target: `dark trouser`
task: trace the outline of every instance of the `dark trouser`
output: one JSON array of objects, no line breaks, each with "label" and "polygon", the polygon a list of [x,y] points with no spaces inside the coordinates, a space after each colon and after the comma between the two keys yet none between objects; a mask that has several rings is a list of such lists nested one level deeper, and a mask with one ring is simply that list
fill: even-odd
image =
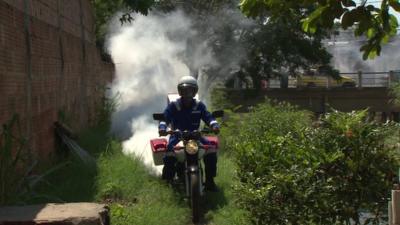
[{"label": "dark trouser", "polygon": [[[177,161],[176,157],[172,156],[165,156],[163,160],[164,160],[164,165],[162,173],[162,178],[166,180],[171,180],[174,178],[175,174],[179,168],[180,166],[182,169],[182,165],[179,163],[177,163]],[[209,153],[203,157],[203,159],[205,167],[205,174],[206,180],[212,179],[216,176],[217,166],[217,153]]]}]

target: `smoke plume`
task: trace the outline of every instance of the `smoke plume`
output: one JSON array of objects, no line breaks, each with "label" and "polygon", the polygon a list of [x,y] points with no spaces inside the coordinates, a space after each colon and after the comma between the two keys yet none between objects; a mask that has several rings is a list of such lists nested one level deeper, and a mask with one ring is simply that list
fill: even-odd
[{"label": "smoke plume", "polygon": [[[153,166],[149,140],[158,137],[157,127],[158,123],[152,120],[152,113],[163,111],[167,103],[167,93],[176,93],[176,86],[180,76],[190,75],[190,69],[188,65],[188,59],[182,60],[187,47],[187,40],[197,34],[193,28],[191,20],[179,11],[167,14],[160,14],[154,13],[147,16],[135,15],[132,23],[121,26],[118,21],[118,15],[112,26],[112,33],[108,41],[108,48],[116,67],[116,76],[111,88],[111,94],[119,96],[119,104],[116,111],[112,116],[112,132],[124,140],[123,149],[125,153],[132,153],[141,158],[146,165]],[[199,67],[213,63],[212,55],[206,44],[200,43],[194,50],[190,63]]]},{"label": "smoke plume", "polygon": [[374,59],[364,60],[362,58],[362,52],[360,52],[360,48],[365,41],[361,38],[355,38],[352,29],[347,31],[341,31],[340,35],[335,37],[329,41],[327,47],[329,51],[333,56],[333,64],[335,68],[339,69],[340,72],[355,72],[359,71],[366,72],[386,72],[392,70],[399,70],[400,68],[398,61],[396,59],[398,58],[400,49],[400,40],[397,36],[393,38],[390,42],[382,46],[382,50],[380,55]]}]

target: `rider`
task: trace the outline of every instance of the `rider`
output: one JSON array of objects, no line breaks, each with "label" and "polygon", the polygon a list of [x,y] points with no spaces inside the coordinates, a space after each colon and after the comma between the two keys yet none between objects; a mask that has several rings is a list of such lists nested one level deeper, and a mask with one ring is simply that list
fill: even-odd
[{"label": "rider", "polygon": [[[168,104],[168,105],[164,111],[165,122],[160,122],[159,127],[159,133],[161,137],[167,135],[167,126],[170,125],[173,130],[178,129],[182,131],[187,130],[191,131],[198,130],[200,125],[200,120],[203,120],[206,124],[210,126],[214,133],[219,133],[219,125],[215,119],[207,109],[204,103],[194,98],[198,90],[198,85],[196,79],[191,76],[183,76],[180,80],[177,87],[180,98]],[[217,157],[216,153],[209,153],[203,157],[205,168],[205,177],[206,175],[205,189],[211,191],[217,191],[217,188],[213,178],[216,176]],[[171,181],[175,175],[177,160],[174,154],[167,154],[164,158],[164,167],[162,173],[162,178],[168,181]],[[175,145],[179,142],[179,138],[175,135],[171,135],[167,147],[167,152],[172,152]],[[207,144],[207,140],[203,139],[200,141],[204,144]]]}]

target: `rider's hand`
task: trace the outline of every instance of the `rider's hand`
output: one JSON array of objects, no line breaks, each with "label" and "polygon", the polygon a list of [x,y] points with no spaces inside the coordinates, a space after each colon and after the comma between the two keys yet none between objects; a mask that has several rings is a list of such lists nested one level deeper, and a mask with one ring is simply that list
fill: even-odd
[{"label": "rider's hand", "polygon": [[159,135],[162,136],[167,136],[168,132],[166,130],[162,129],[159,130]]},{"label": "rider's hand", "polygon": [[215,134],[219,134],[220,130],[218,126],[214,126],[213,128],[212,126],[212,130]]}]

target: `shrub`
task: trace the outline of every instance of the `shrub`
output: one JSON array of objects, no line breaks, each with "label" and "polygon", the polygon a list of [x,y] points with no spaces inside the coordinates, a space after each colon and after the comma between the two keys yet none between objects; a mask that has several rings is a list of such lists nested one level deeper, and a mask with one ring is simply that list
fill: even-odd
[{"label": "shrub", "polygon": [[254,108],[251,112],[233,120],[230,124],[236,124],[238,128],[234,137],[229,133],[223,133],[227,138],[227,147],[233,150],[238,168],[238,176],[241,182],[235,188],[241,205],[249,211],[252,216],[254,224],[348,224],[352,221],[359,225],[361,210],[372,212],[374,217],[365,222],[376,222],[381,218],[383,209],[387,204],[385,200],[391,187],[391,181],[388,175],[395,171],[399,161],[395,156],[394,145],[387,145],[384,140],[396,131],[397,126],[390,123],[382,125],[366,121],[366,111],[348,113],[334,112],[321,119],[318,126],[313,126],[310,113],[304,111],[300,111],[294,107],[286,104],[279,104],[274,106],[269,102]]},{"label": "shrub", "polygon": [[117,199],[117,200],[121,198],[122,196],[122,191],[121,187],[117,184],[110,182],[108,184],[107,182],[103,189],[100,190],[100,197],[103,199],[110,199],[114,200]]},{"label": "shrub", "polygon": [[366,221],[377,225],[382,216],[382,213],[387,206],[387,200],[388,194],[392,186],[392,174],[398,169],[399,163],[396,145],[389,145],[387,140],[396,136],[398,137],[398,124],[392,123],[387,123],[383,124],[367,121],[367,110],[349,113],[335,112],[327,115],[322,121],[322,126],[316,129],[314,138],[315,142],[315,146],[323,151],[320,158],[322,158],[314,174],[315,178],[323,182],[324,192],[329,193],[330,217],[336,217],[336,220],[348,222],[350,218],[358,224],[360,220],[360,211],[365,210],[374,215]]},{"label": "shrub", "polygon": [[[25,182],[26,174],[24,177],[24,170],[20,167],[27,167],[26,162],[30,161],[29,160],[29,151],[27,150],[26,139],[22,137],[20,128],[19,123],[18,115],[14,115],[7,123],[3,124],[0,134],[0,205],[7,204],[11,202],[15,201],[19,198],[18,194],[21,190],[23,185]],[[14,134],[18,132],[17,136]]]},{"label": "shrub", "polygon": [[[28,141],[23,135],[18,114],[14,114],[11,119],[4,124],[0,130],[0,205],[13,204],[23,204],[30,200],[39,196],[35,191],[36,186],[43,181],[46,176],[52,173],[65,165],[66,164],[61,164],[54,167],[43,170],[38,173],[36,166],[38,162],[33,156],[28,145]],[[43,198],[48,198],[51,196],[42,195]]]},{"label": "shrub", "polygon": [[101,87],[103,88],[99,88],[100,92],[102,95],[101,101],[96,106],[96,110],[97,114],[96,117],[97,125],[109,125],[112,113],[114,113],[119,103],[121,94],[119,93],[112,95],[108,87]]}]

